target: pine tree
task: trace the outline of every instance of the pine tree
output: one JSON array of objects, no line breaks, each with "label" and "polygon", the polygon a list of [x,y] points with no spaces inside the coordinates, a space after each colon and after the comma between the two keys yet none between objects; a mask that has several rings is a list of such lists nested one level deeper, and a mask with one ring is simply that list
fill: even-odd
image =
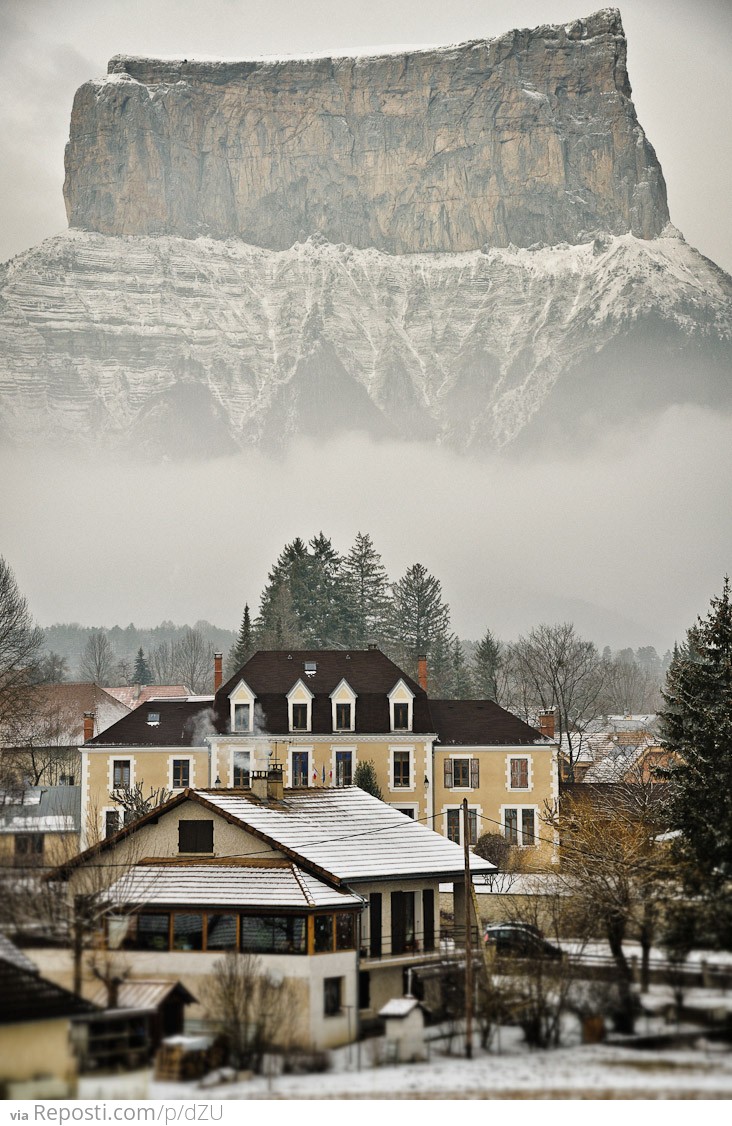
[{"label": "pine tree", "polygon": [[408,568],[405,574],[392,588],[392,605],[391,626],[398,655],[408,671],[415,671],[418,655],[425,654],[437,677],[441,675],[439,667],[449,644],[450,611],[448,606],[443,602],[440,582],[419,562]]},{"label": "pine tree", "polygon": [[662,714],[663,744],[679,759],[668,771],[671,787],[671,812],[674,826],[681,830],[680,852],[706,890],[722,889],[732,876],[732,610],[729,578],[725,577],[721,597],[712,599],[708,615],[687,631],[686,645],[675,648],[663,695],[667,707]]},{"label": "pine tree", "polygon": [[374,762],[370,760],[368,761],[362,761],[357,764],[354,774],[353,781],[354,785],[360,788],[378,799],[383,800],[383,795],[380,787],[378,783]]},{"label": "pine tree", "polygon": [[255,651],[254,638],[248,602],[244,608],[242,620],[236,642],[231,648],[227,657],[227,674],[232,676],[241,669]]},{"label": "pine tree", "polygon": [[343,573],[348,606],[348,630],[349,644],[355,648],[364,649],[370,644],[384,645],[388,640],[388,621],[391,597],[387,573],[369,535],[359,532],[349,553],[343,561]]},{"label": "pine tree", "polygon": [[133,683],[143,685],[149,685],[152,681],[151,673],[142,648],[141,646],[138,650],[135,662],[133,674]]},{"label": "pine tree", "polygon": [[500,644],[494,637],[488,628],[484,636],[477,646],[474,659],[474,674],[478,695],[482,698],[486,698],[496,701],[498,694],[498,673],[502,662]]}]

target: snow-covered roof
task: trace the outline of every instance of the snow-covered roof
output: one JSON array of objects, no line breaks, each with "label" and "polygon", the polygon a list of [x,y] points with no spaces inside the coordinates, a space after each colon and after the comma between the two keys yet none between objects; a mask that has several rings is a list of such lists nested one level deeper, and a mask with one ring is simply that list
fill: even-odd
[{"label": "snow-covered roof", "polygon": [[362,905],[361,897],[335,890],[289,861],[274,859],[221,864],[203,863],[146,863],[137,865],[109,888],[110,902],[119,905],[143,904],[155,906],[252,907],[275,910],[279,908],[324,908],[339,909]]},{"label": "snow-covered roof", "polygon": [[402,997],[400,998],[393,998],[384,1005],[379,1012],[379,1017],[404,1018],[420,1006],[420,1002],[416,999],[412,997]]},{"label": "snow-covered roof", "polygon": [[[117,1009],[154,1010],[172,993],[176,991],[181,992],[192,1000],[196,1000],[180,983],[168,980],[130,980],[122,983],[119,987],[116,1006]],[[106,986],[101,983],[90,999],[92,1003],[106,1009],[108,1005],[108,991]]]},{"label": "snow-covered roof", "polygon": [[[207,802],[238,821],[245,827],[249,826],[341,880],[348,882],[375,878],[462,875],[464,868],[463,848],[376,798],[355,787],[302,791],[286,791],[282,802],[270,805],[259,804],[238,791],[196,791]],[[471,870],[480,873],[492,871],[494,866],[475,856],[470,857]]]},{"label": "snow-covered roof", "polygon": [[0,834],[11,834],[27,832],[40,833],[66,832],[71,833],[79,830],[81,818],[81,788],[77,786],[49,786],[32,788],[22,792],[14,803],[7,799],[0,807]]}]

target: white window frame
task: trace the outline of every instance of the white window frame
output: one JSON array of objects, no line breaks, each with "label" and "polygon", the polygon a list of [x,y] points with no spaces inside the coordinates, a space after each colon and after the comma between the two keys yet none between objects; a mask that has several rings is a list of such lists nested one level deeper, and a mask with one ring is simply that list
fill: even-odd
[{"label": "white window frame", "polygon": [[[500,806],[499,811],[500,832],[505,838],[506,832],[505,811],[514,808],[517,812],[517,842],[513,847],[526,848],[538,848],[540,843],[539,836],[540,832],[539,811],[539,806],[527,803],[521,804],[511,802]],[[528,810],[534,811],[534,842],[530,844],[523,843],[522,812]],[[527,792],[522,790],[517,792]]]},{"label": "white window frame", "polygon": [[189,765],[188,776],[189,774],[188,788],[194,788],[196,783],[195,774],[195,757],[183,754],[171,754],[168,758],[168,787],[175,792],[180,792],[187,787],[175,786],[173,782],[174,761],[187,761]]},{"label": "white window frame", "polygon": [[[528,753],[511,753],[506,756],[506,789],[513,793],[528,793],[532,791],[534,787],[533,768],[533,756]],[[526,787],[512,787],[511,782],[511,763],[515,760],[527,760],[528,764],[527,773],[527,781],[528,783]]]},{"label": "white window frame", "polygon": [[[394,686],[388,694],[390,721],[390,731],[394,733],[404,731],[408,733],[413,733],[413,709],[414,695],[402,678]],[[395,728],[395,704],[403,704],[407,704],[408,712],[408,722],[406,728]]]},{"label": "white window frame", "polygon": [[[448,833],[448,812],[458,810],[461,814],[459,821],[459,844],[464,847],[464,821],[462,815],[462,804],[449,803],[443,805],[441,811],[443,822],[443,831],[442,835],[449,840]],[[469,803],[468,808],[469,813],[474,813],[476,817],[476,844],[481,835],[482,805],[478,804],[473,805]]]},{"label": "white window frame", "polygon": [[120,789],[121,787],[114,787],[114,761],[128,761],[130,765],[130,774],[129,789],[132,790],[136,783],[135,773],[136,759],[132,754],[122,751],[118,753],[110,755],[108,759],[108,792],[113,793],[115,789]]},{"label": "white window frame", "polygon": [[[253,729],[254,711],[256,700],[256,696],[242,678],[229,694],[229,704],[230,708],[229,725],[231,734],[244,734],[251,733]],[[235,704],[249,704],[249,727],[238,731],[235,727]]]},{"label": "white window frame", "polygon": [[[415,792],[416,788],[416,758],[414,745],[393,745],[389,747],[389,788],[392,793],[398,794]],[[409,785],[405,787],[403,786],[395,786],[394,756],[396,752],[409,752]]]},{"label": "white window frame", "polygon": [[308,766],[306,780],[307,787],[310,788],[314,785],[312,778],[314,767],[313,753],[314,749],[312,746],[299,746],[295,745],[288,748],[288,784],[291,788],[295,786],[293,763],[293,755],[304,753],[308,755]]},{"label": "white window frame", "polygon": [[[304,682],[300,679],[293,686],[287,694],[288,708],[288,728],[290,733],[295,734],[312,732],[312,703],[314,698],[313,694]],[[307,719],[306,728],[293,729],[293,704],[305,704]]]},{"label": "white window frame", "polygon": [[338,787],[337,776],[337,753],[351,753],[351,768],[352,780],[355,773],[357,762],[357,746],[354,744],[346,744],[342,745],[334,744],[331,748],[330,770],[331,774],[330,784],[334,787]]},{"label": "white window frame", "polygon": [[[357,695],[344,677],[330,695],[331,701],[332,717],[332,728],[333,732],[338,732],[353,733],[355,730],[355,715]],[[350,723],[348,727],[339,727],[336,722],[337,710],[337,705],[350,704]]]},{"label": "white window frame", "polygon": [[251,744],[244,744],[246,745],[235,747],[231,747],[229,757],[229,778],[232,789],[235,785],[234,778],[234,770],[235,764],[234,759],[236,754],[241,752],[249,754],[249,764],[250,782],[253,768],[254,753]]},{"label": "white window frame", "polygon": [[415,802],[390,802],[389,804],[398,811],[402,811],[408,809],[412,811],[412,819],[417,821],[419,814],[419,803]]}]

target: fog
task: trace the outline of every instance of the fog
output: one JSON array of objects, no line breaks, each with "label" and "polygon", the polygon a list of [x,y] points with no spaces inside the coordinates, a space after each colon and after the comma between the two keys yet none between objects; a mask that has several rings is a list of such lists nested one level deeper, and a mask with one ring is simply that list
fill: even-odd
[{"label": "fog", "polygon": [[268,570],[285,542],[323,530],[344,553],[359,530],[370,533],[392,580],[418,560],[441,580],[456,631],[464,638],[478,638],[487,627],[506,640],[542,621],[572,620],[583,635],[612,648],[653,644],[662,652],[680,638],[719,590],[732,553],[732,526],[728,517],[732,456],[732,421],[695,408],[674,408],[652,425],[612,431],[590,455],[558,450],[550,459],[518,461],[510,456],[469,457],[414,443],[377,444],[363,435],[350,435],[326,445],[300,441],[281,459],[253,451],[204,463],[144,464],[107,457],[62,456],[33,452],[0,455],[5,497],[0,524],[1,547],[41,624],[74,620],[86,625],[154,625],[164,619],[191,623],[202,618],[236,630],[245,600],[255,609]]}]

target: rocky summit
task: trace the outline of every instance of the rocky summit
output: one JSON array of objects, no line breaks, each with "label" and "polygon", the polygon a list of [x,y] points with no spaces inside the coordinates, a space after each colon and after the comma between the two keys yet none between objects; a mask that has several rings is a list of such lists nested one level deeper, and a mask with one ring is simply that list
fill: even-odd
[{"label": "rocky summit", "polygon": [[379,56],[233,62],[168,61],[122,56],[112,58],[106,78],[84,84],[75,98],[66,157],[66,200],[70,226],[106,234],[233,238],[272,249],[285,249],[316,231],[330,241],[397,254],[466,251],[483,247],[583,241],[596,230],[655,238],[668,221],[665,186],[659,163],[637,120],[626,67],[626,43],[618,11],[609,9],[566,26],[548,26],[448,48]]},{"label": "rocky summit", "polygon": [[257,443],[269,449],[301,434],[322,438],[348,431],[442,442],[457,448],[534,448],[541,443],[589,441],[609,427],[687,402],[729,410],[732,280],[688,245],[669,221],[663,175],[631,102],[622,25],[615,9],[582,20],[438,50],[363,57],[219,62],[114,57],[106,77],[82,86],[73,107],[65,189],[71,229],[0,267],[0,433],[7,444],[97,443],[160,456],[210,456]]}]

